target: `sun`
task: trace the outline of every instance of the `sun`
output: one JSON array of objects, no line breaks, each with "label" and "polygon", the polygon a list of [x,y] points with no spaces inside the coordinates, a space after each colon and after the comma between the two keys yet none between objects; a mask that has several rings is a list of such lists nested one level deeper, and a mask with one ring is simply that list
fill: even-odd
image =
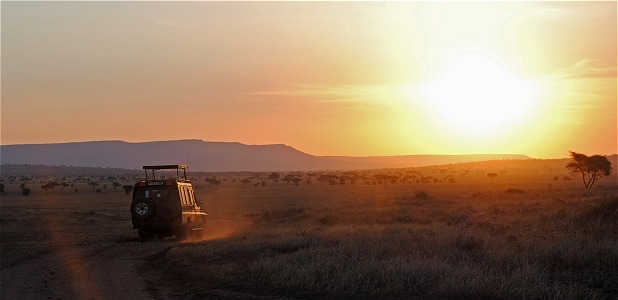
[{"label": "sun", "polygon": [[444,120],[448,124],[460,131],[473,132],[497,132],[514,125],[519,122],[524,122],[530,111],[533,103],[534,89],[532,83],[517,77],[505,64],[495,57],[482,51],[462,51],[452,57],[448,62],[440,78],[426,85],[424,93],[431,105]]}]

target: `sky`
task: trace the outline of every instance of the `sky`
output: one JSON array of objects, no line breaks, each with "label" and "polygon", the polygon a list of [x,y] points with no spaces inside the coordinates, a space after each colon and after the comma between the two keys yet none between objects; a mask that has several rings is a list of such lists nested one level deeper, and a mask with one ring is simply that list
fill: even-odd
[{"label": "sky", "polygon": [[569,150],[590,154],[612,154],[617,152],[617,57],[616,2],[168,2],[1,2],[1,145],[110,140],[136,142],[187,139],[238,142],[249,144],[286,144],[313,155],[373,156],[380,155],[509,153],[541,158],[567,157]]}]

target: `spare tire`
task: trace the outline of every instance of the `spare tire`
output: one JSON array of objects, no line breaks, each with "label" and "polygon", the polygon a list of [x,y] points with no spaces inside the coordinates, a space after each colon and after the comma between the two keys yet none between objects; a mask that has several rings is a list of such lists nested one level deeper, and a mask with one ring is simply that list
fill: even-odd
[{"label": "spare tire", "polygon": [[132,216],[136,219],[146,220],[153,216],[155,209],[154,203],[149,199],[144,198],[133,202],[131,208]]}]

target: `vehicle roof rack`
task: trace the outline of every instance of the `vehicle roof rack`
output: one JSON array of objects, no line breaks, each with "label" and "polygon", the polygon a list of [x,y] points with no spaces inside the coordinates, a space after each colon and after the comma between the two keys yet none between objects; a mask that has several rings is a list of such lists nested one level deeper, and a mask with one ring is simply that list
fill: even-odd
[{"label": "vehicle roof rack", "polygon": [[171,169],[187,169],[188,167],[188,165],[153,165],[151,166],[143,166],[143,169],[146,170],[152,170]]},{"label": "vehicle roof rack", "polygon": [[[158,165],[142,166],[145,171],[146,177],[146,181],[152,180],[156,180],[155,171],[156,170],[171,170],[175,169],[176,170],[177,180],[188,182],[188,181],[186,177],[186,170],[188,167],[188,165],[182,165],[179,164],[175,165]],[[181,178],[179,171],[181,168],[183,171],[183,178]],[[148,175],[148,170],[151,170],[152,178],[150,179]]]}]

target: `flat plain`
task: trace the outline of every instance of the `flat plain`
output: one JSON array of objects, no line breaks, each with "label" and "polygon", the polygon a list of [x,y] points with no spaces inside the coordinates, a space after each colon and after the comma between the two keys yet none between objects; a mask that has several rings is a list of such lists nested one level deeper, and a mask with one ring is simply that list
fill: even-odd
[{"label": "flat plain", "polygon": [[[602,178],[590,189],[584,189],[580,175],[568,173],[563,160],[529,160],[523,161],[496,161],[401,169],[306,172],[281,172],[277,181],[268,178],[271,173],[190,173],[198,197],[204,201],[210,217],[204,239],[179,241],[173,238],[141,242],[131,225],[129,208],[131,200],[120,187],[113,189],[113,183],[133,184],[134,178],[97,177],[65,178],[61,175],[33,178],[23,184],[32,190],[29,196],[22,196],[19,177],[11,184],[6,177],[0,212],[2,289],[1,298],[79,298],[104,299],[117,298],[196,299],[267,298],[514,299],[616,299],[618,294],[618,181],[615,174]],[[40,186],[51,180],[73,184],[46,192]],[[87,180],[99,182],[95,189]]]}]

